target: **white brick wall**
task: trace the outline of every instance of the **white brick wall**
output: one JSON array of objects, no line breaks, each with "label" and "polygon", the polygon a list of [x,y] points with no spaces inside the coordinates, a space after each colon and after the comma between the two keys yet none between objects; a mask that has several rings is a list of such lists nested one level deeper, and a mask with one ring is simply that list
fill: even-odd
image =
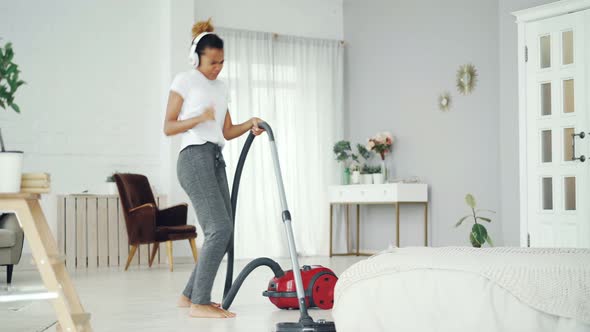
[{"label": "white brick wall", "polygon": [[[106,176],[115,170],[147,174],[159,192],[169,194],[168,203],[190,202],[176,180],[176,163],[178,152],[178,139],[163,137],[162,122],[170,82],[174,74],[187,69],[187,46],[190,40],[190,28],[196,16],[201,19],[212,16],[216,25],[232,28],[253,28],[270,32],[301,34],[301,30],[290,24],[294,10],[268,0],[249,0],[228,12],[229,1],[179,0],[131,0],[71,1],[20,0],[16,1],[0,1],[0,38],[14,42],[16,61],[21,65],[22,77],[28,83],[18,92],[17,101],[24,113],[20,115],[0,110],[0,125],[9,148],[25,151],[25,171],[43,171],[51,173],[53,194],[44,196],[42,204],[51,228],[56,229],[56,194],[78,193],[84,190],[99,191]],[[342,2],[335,0],[310,8],[312,0],[292,2],[288,6],[297,6],[297,20],[306,21],[310,31],[303,33],[312,37],[330,38],[342,36]],[[176,243],[174,256],[190,256],[190,248],[184,243]],[[189,224],[196,224],[192,208],[189,214]],[[253,19],[263,25],[252,26]],[[196,241],[202,243],[201,234]],[[267,21],[269,15],[276,19]]]},{"label": "white brick wall", "polygon": [[[56,230],[56,194],[103,191],[105,178],[114,171],[135,172],[147,175],[158,191],[167,192],[171,178],[162,172],[170,162],[167,140],[162,133],[162,120],[172,72],[171,59],[181,48],[171,49],[172,31],[180,30],[169,25],[180,24],[188,37],[192,20],[192,1],[175,1],[174,7],[188,6],[188,19],[178,20],[172,18],[171,1],[135,0],[122,2],[114,0],[89,2],[25,0],[0,3],[0,29],[3,39],[12,41],[16,53],[15,60],[20,66],[22,79],[28,83],[18,92],[17,101],[23,113],[19,115],[11,111],[0,111],[0,124],[8,149],[25,151],[24,170],[28,172],[50,172],[52,179],[52,194],[44,197],[42,203],[51,229]],[[187,245],[178,255],[191,255]]]}]

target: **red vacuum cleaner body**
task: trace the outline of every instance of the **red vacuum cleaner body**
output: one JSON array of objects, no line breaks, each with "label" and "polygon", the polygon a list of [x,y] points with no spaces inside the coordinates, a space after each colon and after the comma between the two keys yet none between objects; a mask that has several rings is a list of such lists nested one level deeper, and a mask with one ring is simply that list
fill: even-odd
[{"label": "red vacuum cleaner body", "polygon": [[[322,266],[316,265],[310,266],[305,264],[301,269],[302,282],[305,289],[305,299],[307,307],[317,307],[321,309],[332,309],[334,301],[334,289],[338,279],[332,270]],[[283,277],[274,277],[269,283],[268,290],[263,292],[263,296],[269,297],[269,300],[280,309],[299,309],[299,306],[296,291],[296,286],[293,271],[288,269]]]}]

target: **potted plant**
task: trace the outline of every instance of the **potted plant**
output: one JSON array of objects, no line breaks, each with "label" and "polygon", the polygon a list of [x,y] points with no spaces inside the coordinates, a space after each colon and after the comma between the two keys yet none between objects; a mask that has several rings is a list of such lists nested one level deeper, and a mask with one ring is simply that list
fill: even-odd
[{"label": "potted plant", "polygon": [[[371,184],[372,182],[372,176],[369,172],[369,170],[367,165],[368,161],[372,158],[373,154],[372,152],[368,150],[365,146],[361,144],[357,144],[357,149],[359,157],[358,160],[361,165],[360,171],[361,183],[366,184]],[[362,162],[359,160],[362,158]]]},{"label": "potted plant", "polygon": [[373,182],[373,184],[383,184],[385,179],[384,175],[382,171],[382,167],[380,166],[373,166],[375,167],[371,167],[371,171]]},{"label": "potted plant", "polygon": [[366,165],[363,165],[360,172],[361,182],[363,184],[372,184],[373,182],[373,180],[371,172],[371,168],[369,165],[365,164]]},{"label": "potted plant", "polygon": [[353,162],[350,169],[351,171],[351,184],[359,184],[361,180],[360,169],[361,169],[359,163],[355,161],[353,161]]},{"label": "potted plant", "polygon": [[388,132],[380,132],[373,137],[369,139],[366,148],[370,151],[374,151],[380,155],[381,159],[381,171],[382,169],[384,179],[387,179],[387,169],[385,163],[385,157],[392,149],[393,140],[393,136]]},{"label": "potted plant", "polygon": [[[5,47],[0,47],[0,108],[7,110],[10,108],[20,114],[20,108],[14,101],[16,93],[19,87],[26,82],[19,79],[20,72],[17,65],[13,61],[14,54],[11,43],[6,43]],[[23,162],[23,151],[7,151],[0,131],[0,193],[12,193],[20,191]]]},{"label": "potted plant", "polygon": [[341,140],[336,143],[333,148],[333,151],[336,155],[336,159],[338,162],[342,162],[344,166],[344,170],[342,178],[342,183],[346,185],[350,183],[350,170],[349,165],[350,161],[354,160],[358,160],[358,157],[354,154],[353,154],[351,149],[350,142],[345,140]]},{"label": "potted plant", "polygon": [[476,202],[474,196],[471,194],[467,194],[465,197],[465,201],[472,211],[471,213],[461,218],[455,225],[455,227],[459,227],[465,220],[469,219],[473,220],[474,223],[471,229],[471,232],[469,236],[470,241],[473,247],[480,248],[483,244],[487,242],[491,246],[493,246],[493,242],[488,232],[484,225],[478,222],[484,221],[490,223],[492,219],[484,217],[477,215],[482,212],[486,212],[495,213],[495,211],[484,209],[476,209]]}]

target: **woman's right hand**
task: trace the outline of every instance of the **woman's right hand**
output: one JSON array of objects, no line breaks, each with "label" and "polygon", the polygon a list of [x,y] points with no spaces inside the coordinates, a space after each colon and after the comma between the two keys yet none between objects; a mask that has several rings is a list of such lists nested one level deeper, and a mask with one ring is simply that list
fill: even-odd
[{"label": "woman's right hand", "polygon": [[256,136],[258,136],[264,132],[264,129],[263,129],[258,126],[259,124],[260,123],[264,121],[260,118],[254,117],[250,119],[250,121],[252,125],[251,132]]},{"label": "woman's right hand", "polygon": [[209,107],[207,107],[203,113],[201,115],[203,121],[215,120],[215,111],[213,107],[211,106]]}]

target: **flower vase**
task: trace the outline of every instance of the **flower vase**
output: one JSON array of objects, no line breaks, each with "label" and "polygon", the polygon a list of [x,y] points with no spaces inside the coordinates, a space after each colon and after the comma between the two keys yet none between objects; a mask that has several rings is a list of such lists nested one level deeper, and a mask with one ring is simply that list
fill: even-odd
[{"label": "flower vase", "polygon": [[361,184],[371,184],[373,183],[373,179],[372,174],[361,174],[360,176]]},{"label": "flower vase", "polygon": [[356,170],[352,172],[351,177],[351,184],[359,184],[360,182],[360,171]]},{"label": "flower vase", "polygon": [[384,174],[382,173],[374,173],[376,174],[372,174],[373,179],[373,183],[376,184],[383,184],[384,182]]},{"label": "flower vase", "polygon": [[383,182],[386,183],[388,182],[388,174],[386,164],[384,160],[382,158],[381,163],[381,172],[383,175]]},{"label": "flower vase", "polygon": [[343,173],[342,174],[342,183],[343,185],[347,185],[350,184],[350,170],[349,168],[345,168]]},{"label": "flower vase", "polygon": [[21,189],[21,181],[23,165],[23,152],[19,151],[0,151],[0,193],[18,193]]}]

